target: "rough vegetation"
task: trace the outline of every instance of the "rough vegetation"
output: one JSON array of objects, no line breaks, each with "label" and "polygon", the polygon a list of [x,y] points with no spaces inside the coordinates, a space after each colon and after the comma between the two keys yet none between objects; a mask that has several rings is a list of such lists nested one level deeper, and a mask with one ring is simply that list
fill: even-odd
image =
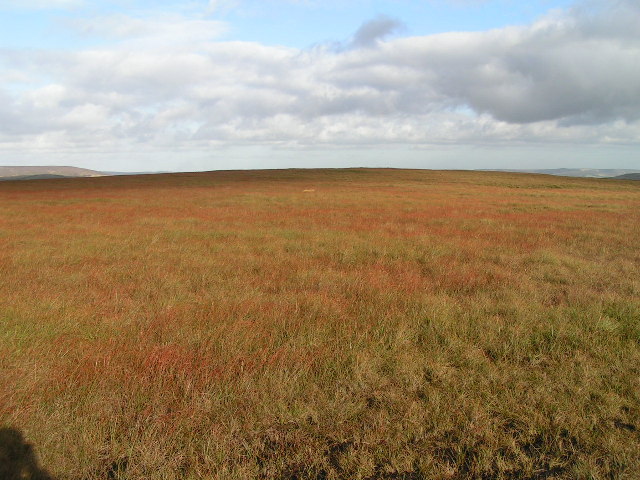
[{"label": "rough vegetation", "polygon": [[41,472],[57,479],[467,479],[640,479],[640,189],[636,183],[517,174],[353,169],[345,170],[236,172],[7,182],[0,184],[0,423],[9,438],[32,443]]}]

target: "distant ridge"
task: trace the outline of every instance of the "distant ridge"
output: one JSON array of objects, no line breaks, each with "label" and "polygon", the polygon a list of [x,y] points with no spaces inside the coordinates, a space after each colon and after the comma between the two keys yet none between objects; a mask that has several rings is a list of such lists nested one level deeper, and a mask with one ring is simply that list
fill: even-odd
[{"label": "distant ridge", "polygon": [[[0,180],[33,180],[78,177],[92,177],[130,175],[143,175],[167,173],[178,173],[167,171],[121,172],[104,172],[69,166],[0,166]],[[640,170],[622,169],[579,169],[560,168],[556,169],[478,169],[478,171],[510,172],[519,173],[543,174],[570,177],[599,178],[610,178],[622,180],[640,180]]]},{"label": "distant ridge", "polygon": [[68,176],[49,174],[39,174],[37,175],[20,175],[16,176],[0,177],[0,181],[28,180],[38,180],[51,179],[72,178]]},{"label": "distant ridge", "polygon": [[627,173],[629,174],[625,174],[614,177],[613,178],[621,180],[640,180],[640,173]]},{"label": "distant ridge", "polygon": [[65,166],[0,166],[0,178],[17,180],[18,179],[39,179],[69,177],[91,177],[104,176],[104,173],[97,171],[75,167]]},{"label": "distant ridge", "polygon": [[579,169],[560,168],[556,169],[498,169],[484,170],[487,171],[499,171],[506,172],[527,173],[544,174],[560,176],[598,178],[620,178],[620,176],[631,174],[635,175],[640,174],[640,170],[622,169]]}]

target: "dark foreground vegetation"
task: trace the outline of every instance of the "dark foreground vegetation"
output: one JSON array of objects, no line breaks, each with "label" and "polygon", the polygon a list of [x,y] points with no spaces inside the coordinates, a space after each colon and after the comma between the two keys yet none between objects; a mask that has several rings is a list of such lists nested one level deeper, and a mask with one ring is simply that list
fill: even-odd
[{"label": "dark foreground vegetation", "polygon": [[64,480],[115,479],[577,479],[638,479],[640,470],[640,183],[501,173],[380,170],[213,172],[209,173],[4,182],[0,186],[0,429],[0,468],[19,475]]}]

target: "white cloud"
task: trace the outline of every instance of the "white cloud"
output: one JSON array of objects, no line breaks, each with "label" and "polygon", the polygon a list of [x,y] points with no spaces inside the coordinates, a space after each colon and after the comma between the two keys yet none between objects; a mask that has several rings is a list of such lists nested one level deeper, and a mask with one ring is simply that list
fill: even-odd
[{"label": "white cloud", "polygon": [[225,12],[230,10],[239,6],[240,0],[209,0],[208,5],[208,13],[212,13]]},{"label": "white cloud", "polygon": [[120,16],[83,22],[79,28],[120,40],[113,46],[75,52],[0,52],[0,65],[5,64],[4,78],[46,78],[39,87],[0,88],[0,125],[0,145],[5,151],[61,149],[112,151],[143,148],[170,151],[205,151],[213,146],[269,145],[289,148],[452,145],[563,144],[640,145],[640,16],[633,2],[618,1],[603,10],[577,9],[549,16],[529,26],[474,33],[455,33],[381,41],[382,36],[395,28],[394,22],[363,27],[352,49],[338,51],[326,45],[304,50],[241,42],[213,41],[225,26],[217,22],[179,17],[138,20]]},{"label": "white cloud", "polygon": [[75,8],[84,4],[84,0],[0,0],[0,9],[31,10],[60,9]]},{"label": "white cloud", "polygon": [[70,26],[80,33],[89,36],[95,36],[136,43],[128,46],[138,49],[146,47],[156,50],[163,48],[181,46],[192,46],[197,43],[211,41],[217,38],[228,30],[228,26],[223,22],[214,20],[187,18],[178,14],[157,16],[149,18],[136,18],[121,14],[97,17],[69,22]]}]

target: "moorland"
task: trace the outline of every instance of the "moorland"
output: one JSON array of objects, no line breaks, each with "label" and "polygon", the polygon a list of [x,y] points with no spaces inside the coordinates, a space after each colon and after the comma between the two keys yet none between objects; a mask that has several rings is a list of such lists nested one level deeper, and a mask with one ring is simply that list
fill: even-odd
[{"label": "moorland", "polygon": [[[0,424],[7,438],[31,443],[39,475],[66,480],[113,479],[575,479],[640,479],[640,182],[487,172],[348,169],[332,170],[238,171],[4,182],[0,183]],[[13,471],[27,479],[29,465]]]}]

